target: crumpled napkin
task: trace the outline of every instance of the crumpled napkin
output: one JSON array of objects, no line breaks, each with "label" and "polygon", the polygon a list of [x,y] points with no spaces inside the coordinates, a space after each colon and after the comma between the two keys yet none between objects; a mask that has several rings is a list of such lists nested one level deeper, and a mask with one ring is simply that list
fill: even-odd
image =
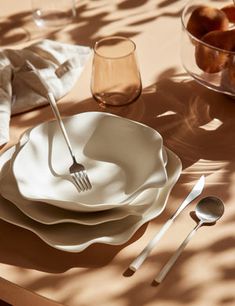
[{"label": "crumpled napkin", "polygon": [[25,65],[26,60],[30,61],[38,70],[41,76],[46,82],[56,100],[67,94],[75,84],[79,77],[91,53],[91,48],[84,46],[72,45],[49,40],[42,40],[42,41],[20,50],[6,49],[0,52],[0,146],[9,141],[9,126],[11,114],[18,114],[48,103],[42,91],[40,82],[36,82],[29,70],[27,71],[21,68]]}]

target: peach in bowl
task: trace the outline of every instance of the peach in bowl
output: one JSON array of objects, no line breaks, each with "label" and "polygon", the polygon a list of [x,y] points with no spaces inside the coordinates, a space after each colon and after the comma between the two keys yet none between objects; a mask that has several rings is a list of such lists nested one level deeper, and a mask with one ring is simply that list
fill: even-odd
[{"label": "peach in bowl", "polygon": [[186,4],[182,13],[182,30],[181,53],[182,63],[187,72],[198,82],[210,89],[226,94],[233,97],[235,96],[235,6],[231,1],[191,0]]}]

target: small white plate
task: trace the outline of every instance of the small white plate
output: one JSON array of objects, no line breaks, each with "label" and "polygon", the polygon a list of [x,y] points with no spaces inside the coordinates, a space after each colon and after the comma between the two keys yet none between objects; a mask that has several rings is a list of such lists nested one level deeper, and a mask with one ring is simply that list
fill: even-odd
[{"label": "small white plate", "polygon": [[[159,189],[154,190],[152,189],[148,192],[139,194],[134,200],[130,202],[130,207],[123,207],[97,212],[75,212],[68,210],[62,209],[58,207],[41,202],[29,200],[21,196],[20,192],[19,192],[15,178],[12,172],[12,163],[14,162],[14,158],[28,139],[27,133],[26,133],[23,140],[17,145],[11,148],[2,154],[0,158],[0,194],[6,199],[14,204],[26,215],[34,220],[44,224],[55,224],[68,222],[89,225],[95,225],[110,221],[119,220],[128,216],[129,215],[139,215],[132,206],[150,205],[153,198],[156,198]],[[167,154],[165,149],[163,146],[163,156],[164,164],[166,167],[167,161]]]},{"label": "small white plate", "polygon": [[[47,225],[41,224],[29,218],[25,215],[13,204],[9,201],[1,197],[0,198],[0,207],[1,211],[0,218],[8,222],[29,230],[33,232],[49,245],[57,249],[69,252],[80,252],[92,244],[97,243],[101,243],[115,245],[122,244],[129,240],[134,233],[145,223],[158,216],[164,210],[170,192],[178,179],[181,172],[182,166],[180,160],[174,153],[167,149],[168,160],[167,167],[168,182],[161,188],[157,198],[153,200],[152,204],[146,209],[145,206],[136,207],[136,211],[138,211],[139,216],[129,216],[121,220],[107,222],[102,224],[91,226],[81,225],[70,223],[64,223],[53,225]],[[148,192],[146,189],[144,193]]]},{"label": "small white plate", "polygon": [[24,198],[48,203],[64,209],[76,211],[95,211],[104,210],[129,204],[140,192],[150,187],[160,188],[166,183],[167,177],[162,156],[162,136],[153,129],[137,122],[106,113],[94,112],[89,112],[63,119],[78,161],[85,165],[89,177],[94,188],[87,192],[79,193],[71,181],[68,171],[71,161],[69,152],[56,121],[44,123],[32,129],[29,134],[29,140],[16,156],[13,166],[13,173],[16,178],[19,190]]}]

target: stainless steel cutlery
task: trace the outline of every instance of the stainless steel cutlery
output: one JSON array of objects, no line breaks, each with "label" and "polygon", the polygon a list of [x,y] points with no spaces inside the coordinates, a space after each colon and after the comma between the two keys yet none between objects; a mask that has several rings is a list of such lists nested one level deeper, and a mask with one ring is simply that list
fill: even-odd
[{"label": "stainless steel cutlery", "polygon": [[149,243],[147,245],[135,259],[129,266],[129,270],[130,269],[134,272],[139,269],[139,268],[153,249],[173,223],[179,214],[196,198],[201,194],[204,187],[205,182],[205,178],[203,174],[194,187],[186,198],[171,217],[168,220],[157,234],[153,236]]},{"label": "stainless steel cutlery", "polygon": [[46,83],[40,75],[37,69],[33,66],[31,62],[27,61],[26,61],[25,65],[25,69],[29,71],[33,71],[37,77],[38,80],[41,84],[44,91],[44,93],[51,106],[55,116],[57,120],[62,133],[68,148],[72,159],[72,164],[69,169],[70,174],[75,186],[76,186],[79,192],[83,192],[91,189],[92,185],[88,176],[85,168],[82,164],[77,162],[76,159],[74,152],[65,127],[59,111],[53,94]]}]

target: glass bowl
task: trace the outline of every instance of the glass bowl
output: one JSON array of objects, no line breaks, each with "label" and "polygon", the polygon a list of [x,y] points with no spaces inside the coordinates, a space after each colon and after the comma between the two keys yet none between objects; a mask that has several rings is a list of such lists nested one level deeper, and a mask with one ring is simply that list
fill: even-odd
[{"label": "glass bowl", "polygon": [[[192,14],[195,10],[201,6],[205,6],[218,9],[223,8],[228,5],[233,5],[232,1],[198,0],[191,0],[184,7],[181,18],[182,24],[181,47],[181,55],[182,63],[186,71],[199,83],[208,88],[235,98],[235,47],[232,51],[221,47],[221,35],[225,37],[225,32],[219,31],[222,33],[215,33],[218,37],[215,44],[210,44],[207,39],[205,43],[205,36],[200,37],[196,37],[189,28],[188,24]],[[228,30],[233,30],[235,27],[235,23],[228,23]],[[197,25],[202,24],[200,20]],[[234,42],[235,40],[235,29],[234,31]]]}]

